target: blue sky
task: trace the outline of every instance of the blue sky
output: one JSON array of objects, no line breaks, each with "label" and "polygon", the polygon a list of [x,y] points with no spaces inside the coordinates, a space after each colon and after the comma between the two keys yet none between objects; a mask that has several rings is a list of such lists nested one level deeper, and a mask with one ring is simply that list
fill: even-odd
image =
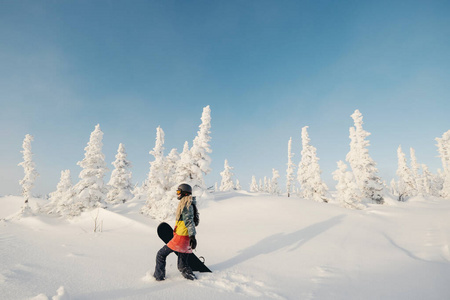
[{"label": "blue sky", "polygon": [[184,140],[191,143],[197,132],[203,106],[210,105],[212,112],[212,173],[205,178],[209,185],[219,182],[224,160],[228,159],[242,185],[247,189],[253,174],[258,178],[271,175],[274,167],[284,177],[286,168],[287,142],[292,136],[296,165],[300,159],[302,127],[308,125],[311,142],[317,149],[325,182],[333,189],[332,173],[338,160],[344,160],[349,148],[348,130],[352,123],[350,116],[356,108],[363,113],[366,131],[372,132],[370,154],[377,163],[382,177],[388,182],[394,177],[397,163],[396,149],[401,144],[405,151],[414,146],[419,162],[427,164],[434,173],[440,166],[434,139],[450,129],[449,115],[450,109],[450,3],[446,1],[0,1],[0,158],[0,195],[20,193],[19,181],[24,173],[17,165],[21,160],[21,146],[24,136],[29,133],[36,137],[32,145],[39,176],[34,193],[48,193],[55,189],[61,170],[70,169],[75,183],[80,170],[76,163],[83,158],[90,133],[99,122],[104,134],[104,151],[110,168],[119,143],[124,143],[133,166],[134,182],[141,182],[148,172],[157,126],[161,126],[166,134],[166,154],[172,147],[182,151]]}]

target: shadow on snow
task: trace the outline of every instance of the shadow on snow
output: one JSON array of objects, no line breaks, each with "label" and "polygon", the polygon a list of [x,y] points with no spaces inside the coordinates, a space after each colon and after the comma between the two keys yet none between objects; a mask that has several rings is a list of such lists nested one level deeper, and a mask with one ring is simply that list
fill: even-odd
[{"label": "shadow on snow", "polygon": [[266,254],[279,250],[286,247],[293,246],[289,251],[297,249],[310,240],[331,228],[340,223],[345,215],[339,215],[328,220],[314,224],[289,234],[281,233],[275,234],[260,241],[254,245],[242,250],[238,255],[223,262],[211,266],[211,270],[222,270],[242,263],[259,255]]}]

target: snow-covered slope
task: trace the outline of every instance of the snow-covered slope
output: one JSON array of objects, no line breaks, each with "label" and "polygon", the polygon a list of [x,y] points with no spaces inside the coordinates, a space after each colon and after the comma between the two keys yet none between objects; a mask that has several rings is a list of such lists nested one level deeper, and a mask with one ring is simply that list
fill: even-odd
[{"label": "snow-covered slope", "polygon": [[[204,256],[213,273],[198,273],[198,281],[190,282],[182,278],[177,269],[175,255],[168,256],[167,281],[157,282],[151,278],[156,253],[163,244],[155,233],[158,222],[139,214],[140,203],[130,203],[86,213],[70,221],[43,215],[18,219],[12,218],[0,222],[0,299],[52,299],[60,287],[58,299],[245,299],[255,297],[269,299],[450,299],[450,200],[416,197],[405,203],[391,202],[391,205],[374,205],[363,211],[348,210],[332,204],[324,204],[297,198],[280,197],[243,193],[216,193],[214,201],[210,201],[200,208],[201,218],[197,236],[198,244],[197,255]],[[0,218],[6,218],[18,211],[23,201],[21,197],[0,197]],[[95,218],[102,231],[93,233]],[[44,200],[33,199],[31,204],[36,205]]]}]

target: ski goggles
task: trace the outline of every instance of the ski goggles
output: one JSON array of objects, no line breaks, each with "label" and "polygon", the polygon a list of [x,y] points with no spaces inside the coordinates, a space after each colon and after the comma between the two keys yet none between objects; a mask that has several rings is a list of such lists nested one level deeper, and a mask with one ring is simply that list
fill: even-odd
[{"label": "ski goggles", "polygon": [[183,192],[180,190],[178,190],[176,191],[177,195],[179,195]]}]

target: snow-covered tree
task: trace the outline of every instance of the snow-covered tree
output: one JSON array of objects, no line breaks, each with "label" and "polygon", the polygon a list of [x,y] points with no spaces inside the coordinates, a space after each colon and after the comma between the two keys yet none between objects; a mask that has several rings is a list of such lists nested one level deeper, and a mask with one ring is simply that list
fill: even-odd
[{"label": "snow-covered tree", "polygon": [[383,196],[382,197],[383,186],[382,181],[378,175],[378,170],[374,161],[370,156],[367,148],[370,144],[366,138],[371,134],[364,130],[363,127],[362,114],[356,109],[355,111],[351,116],[354,121],[354,127],[350,127],[350,137],[351,141],[350,146],[350,150],[346,157],[346,159],[349,163],[351,167],[358,186],[361,191],[364,198],[374,201],[380,204],[384,203]]},{"label": "snow-covered tree", "polygon": [[44,209],[48,214],[64,215],[66,210],[70,210],[67,206],[67,204],[71,199],[73,195],[73,190],[72,192],[73,187],[71,177],[70,170],[65,170],[61,172],[60,180],[55,191],[49,194],[49,202]]},{"label": "snow-covered tree", "polygon": [[446,131],[441,138],[436,138],[439,155],[441,159],[443,168],[442,175],[442,179],[443,183],[442,185],[441,196],[445,198],[450,198],[450,130]]},{"label": "snow-covered tree", "polygon": [[415,189],[415,195],[419,194],[423,194],[423,181],[422,176],[419,172],[420,166],[418,162],[415,154],[415,150],[411,147],[410,149],[411,165],[411,172]]},{"label": "snow-covered tree", "polygon": [[328,202],[326,195],[327,188],[325,184],[321,179],[321,172],[316,153],[316,148],[310,144],[310,139],[308,135],[307,130],[308,126],[302,127],[302,143],[301,160],[298,169],[297,178],[300,184],[301,192],[301,197],[308,199],[312,199],[319,202]]},{"label": "snow-covered tree", "polygon": [[[176,186],[177,188],[179,184],[177,176],[177,167],[180,161],[180,156],[177,151],[175,148],[171,150],[166,158],[166,162],[167,166],[166,167],[167,171],[166,175],[167,185],[170,187],[174,188]],[[172,189],[173,192],[176,192],[176,187],[174,190]]]},{"label": "snow-covered tree", "polygon": [[110,188],[107,197],[107,202],[115,204],[120,203],[125,203],[133,198],[132,189],[133,189],[133,185],[131,181],[132,175],[130,170],[131,166],[131,162],[127,160],[127,154],[124,145],[120,142],[117,154],[115,157],[116,159],[112,164],[115,168],[112,172],[110,180],[108,184]]},{"label": "snow-covered tree", "polygon": [[148,187],[147,188],[147,200],[145,205],[141,210],[142,213],[150,216],[153,218],[160,220],[164,220],[173,214],[174,210],[172,201],[168,202],[164,201],[166,193],[171,187],[169,187],[166,175],[167,173],[167,166],[166,159],[164,156],[164,132],[161,127],[157,127],[155,146],[152,151],[148,152],[155,158],[150,164],[150,168],[147,180]]},{"label": "snow-covered tree", "polygon": [[235,188],[234,189],[239,191],[239,190],[243,189],[242,188],[240,184],[240,182],[237,178],[236,181]]},{"label": "snow-covered tree", "polygon": [[286,174],[286,184],[287,196],[290,197],[292,190],[292,186],[294,182],[295,178],[294,174],[295,170],[295,165],[293,162],[294,153],[292,153],[292,137],[291,137],[288,143],[288,160]]},{"label": "snow-covered tree", "polygon": [[413,196],[416,191],[415,186],[415,182],[410,169],[407,164],[406,156],[403,152],[400,145],[397,150],[398,163],[398,167],[396,173],[398,177],[397,187],[398,197],[398,201],[404,201],[406,197]]},{"label": "snow-covered tree", "polygon": [[390,183],[390,193],[394,195],[398,195],[397,183],[396,183],[395,179],[392,179]]},{"label": "snow-covered tree", "polygon": [[347,171],[347,165],[342,161],[337,162],[338,169],[333,172],[333,179],[339,183],[336,186],[337,193],[336,200],[343,206],[347,208],[356,209],[362,209],[361,198],[359,189],[356,183],[352,172]]},{"label": "snow-covered tree", "polygon": [[132,190],[133,197],[131,201],[139,203],[145,203],[148,199],[148,188],[147,179],[148,178],[144,179],[140,185],[138,183],[136,184],[135,185]]},{"label": "snow-covered tree", "polygon": [[204,107],[201,119],[202,122],[199,126],[199,130],[193,142],[193,145],[191,149],[192,161],[194,167],[191,174],[192,178],[191,181],[193,188],[200,188],[201,190],[205,190],[204,180],[203,176],[209,174],[211,171],[210,165],[211,163],[211,159],[209,155],[212,151],[210,147],[209,143],[211,139],[210,135],[211,123],[211,110],[209,106]]},{"label": "snow-covered tree", "polygon": [[433,174],[429,171],[428,167],[424,164],[421,165],[422,171],[422,175],[423,173],[422,179],[423,193],[427,195],[431,195],[436,196],[437,194],[433,182]]},{"label": "snow-covered tree", "polygon": [[264,187],[262,179],[260,177],[259,182],[259,187],[258,191],[260,192],[264,192]]},{"label": "snow-covered tree", "polygon": [[252,179],[250,187],[250,192],[257,192],[259,191],[259,187],[256,180],[255,176],[252,176]]},{"label": "snow-covered tree", "polygon": [[36,179],[39,175],[35,168],[35,164],[32,158],[33,154],[32,152],[31,143],[34,139],[31,135],[27,134],[23,141],[23,149],[21,152],[23,155],[23,162],[19,163],[18,165],[23,167],[24,171],[24,175],[23,179],[19,182],[22,188],[22,195],[24,198],[24,210],[29,208],[28,203],[31,196],[31,191],[34,185]]},{"label": "snow-covered tree", "polygon": [[232,190],[234,189],[234,185],[233,180],[232,178],[234,174],[232,172],[233,167],[230,167],[227,159],[225,159],[224,166],[224,170],[220,173],[221,177],[220,191],[227,191]]},{"label": "snow-covered tree", "polygon": [[270,182],[270,193],[274,195],[279,195],[280,193],[280,191],[278,183],[278,178],[280,178],[279,171],[278,171],[275,169],[273,169],[272,172],[272,178]]},{"label": "snow-covered tree", "polygon": [[98,123],[92,133],[91,133],[89,142],[85,148],[85,158],[77,163],[82,169],[79,175],[80,180],[74,187],[75,197],[72,202],[70,215],[76,215],[83,211],[92,209],[98,207],[105,207],[105,202],[107,190],[104,180],[105,173],[108,171],[105,161],[105,157],[102,151],[103,143],[102,144],[103,134]]},{"label": "snow-covered tree", "polygon": [[192,186],[195,186],[194,172],[193,168],[195,167],[194,164],[187,140],[184,144],[183,150],[178,161],[175,166],[175,178],[174,180],[177,184],[186,183]]},{"label": "snow-covered tree", "polygon": [[433,184],[437,192],[437,196],[441,197],[442,195],[442,191],[444,186],[445,176],[445,172],[440,169],[438,169],[437,172],[438,173],[434,175],[433,180]]},{"label": "snow-covered tree", "polygon": [[270,191],[270,187],[268,179],[265,175],[264,177],[264,181],[263,192],[265,193],[269,193]]}]

